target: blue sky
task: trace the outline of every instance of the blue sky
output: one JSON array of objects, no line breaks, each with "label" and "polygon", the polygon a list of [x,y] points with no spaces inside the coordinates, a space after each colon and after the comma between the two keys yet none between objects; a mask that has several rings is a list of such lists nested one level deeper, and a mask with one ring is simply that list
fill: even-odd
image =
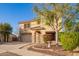
[{"label": "blue sky", "polygon": [[18,22],[27,20],[31,20],[35,17],[35,13],[33,11],[33,4],[29,3],[31,4],[25,3],[26,4],[22,3],[16,4],[18,3],[14,4],[16,3],[11,3],[7,4],[9,3],[5,4],[6,3],[2,4],[4,3],[1,4],[0,2],[0,24],[2,21],[2,23],[6,22],[10,23],[13,28],[14,33],[15,32],[18,31]]}]

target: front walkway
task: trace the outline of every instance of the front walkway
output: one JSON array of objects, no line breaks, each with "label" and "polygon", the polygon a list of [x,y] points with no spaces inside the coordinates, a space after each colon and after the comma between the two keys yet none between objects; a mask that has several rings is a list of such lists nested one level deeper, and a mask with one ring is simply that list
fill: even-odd
[{"label": "front walkway", "polygon": [[[12,42],[10,43],[5,43],[0,45],[0,56],[4,55],[5,56],[10,56],[8,55],[13,56],[20,56],[18,55],[23,56],[49,56],[46,54],[40,53],[38,52],[30,51],[27,49],[29,45],[30,47],[31,43],[19,42]],[[25,46],[26,44],[27,48],[25,49],[19,49],[23,46]]]}]

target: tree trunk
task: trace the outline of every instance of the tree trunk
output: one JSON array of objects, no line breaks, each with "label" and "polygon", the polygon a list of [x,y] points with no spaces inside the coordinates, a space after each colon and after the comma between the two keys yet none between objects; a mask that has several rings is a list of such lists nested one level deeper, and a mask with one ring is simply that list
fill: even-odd
[{"label": "tree trunk", "polygon": [[56,45],[58,45],[58,31],[56,31],[56,37],[55,35],[56,41]]},{"label": "tree trunk", "polygon": [[55,36],[56,42],[56,46],[58,46],[58,23],[59,17],[56,16],[55,20],[56,18],[55,23],[56,23],[55,28],[56,35]]},{"label": "tree trunk", "polygon": [[7,33],[6,35],[6,43],[7,41]]},{"label": "tree trunk", "polygon": [[8,34],[6,34],[6,42],[8,42]]},{"label": "tree trunk", "polygon": [[9,38],[9,34],[5,35],[8,37],[6,38],[8,43]]},{"label": "tree trunk", "polygon": [[6,34],[4,34],[4,42],[6,42]]},{"label": "tree trunk", "polygon": [[1,35],[1,44],[5,41],[3,40],[4,38],[2,34]]}]

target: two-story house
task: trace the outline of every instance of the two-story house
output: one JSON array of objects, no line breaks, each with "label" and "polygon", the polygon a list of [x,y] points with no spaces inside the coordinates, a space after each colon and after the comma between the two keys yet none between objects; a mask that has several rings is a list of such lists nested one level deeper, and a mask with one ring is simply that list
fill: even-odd
[{"label": "two-story house", "polygon": [[[43,35],[46,34],[52,34],[53,40],[55,40],[55,31],[49,26],[45,24],[45,20],[39,20],[41,21],[35,20],[31,20],[29,21],[23,21],[19,22],[20,36],[20,40],[26,42],[39,43],[44,43],[43,39]],[[62,20],[58,21],[61,22],[61,21]],[[60,19],[61,19],[61,18],[60,17]],[[61,30],[60,29],[60,31],[61,31]]]}]

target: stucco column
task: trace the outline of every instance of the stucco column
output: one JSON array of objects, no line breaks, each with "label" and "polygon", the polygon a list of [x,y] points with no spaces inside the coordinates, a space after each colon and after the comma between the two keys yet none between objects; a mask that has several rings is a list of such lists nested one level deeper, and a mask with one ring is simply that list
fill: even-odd
[{"label": "stucco column", "polygon": [[40,43],[40,35],[37,31],[36,34],[36,43]]},{"label": "stucco column", "polygon": [[36,40],[35,37],[35,31],[32,31],[32,43],[36,43],[35,40]]}]

